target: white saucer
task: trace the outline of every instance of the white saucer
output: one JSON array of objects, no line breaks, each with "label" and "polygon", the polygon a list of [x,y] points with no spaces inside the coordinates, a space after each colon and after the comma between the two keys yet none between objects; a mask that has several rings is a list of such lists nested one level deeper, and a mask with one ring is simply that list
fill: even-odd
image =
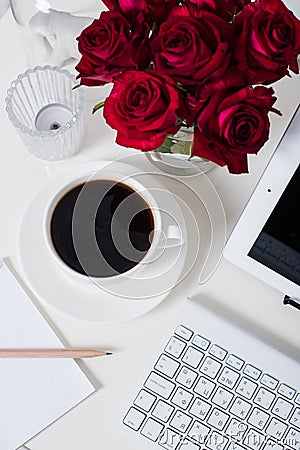
[{"label": "white saucer", "polygon": [[[47,205],[58,190],[72,178],[90,171],[97,171],[109,165],[126,176],[137,177],[147,189],[157,189],[164,193],[157,201],[160,210],[167,211],[176,221],[186,241],[186,228],[182,213],[177,202],[168,189],[159,182],[153,174],[146,174],[133,165],[116,162],[104,161],[98,161],[93,163],[83,164],[61,173],[48,183],[29,204],[20,226],[18,243],[19,257],[20,263],[24,276],[30,287],[40,301],[52,309],[70,317],[80,320],[107,323],[121,322],[135,318],[149,311],[163,301],[170,291],[178,282],[185,263],[187,248],[185,244],[179,248],[165,248],[164,255],[152,264],[152,271],[145,272],[145,278],[141,280],[126,279],[110,289],[93,285],[87,285],[81,284],[73,279],[58,265],[49,251],[44,237],[43,224]],[[141,299],[140,292],[144,294]]]}]

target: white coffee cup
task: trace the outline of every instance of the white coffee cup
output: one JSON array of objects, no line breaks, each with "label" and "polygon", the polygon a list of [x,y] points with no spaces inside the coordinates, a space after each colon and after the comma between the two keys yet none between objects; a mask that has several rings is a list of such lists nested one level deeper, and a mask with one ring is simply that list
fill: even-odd
[{"label": "white coffee cup", "polygon": [[[49,203],[44,218],[44,234],[47,246],[51,255],[62,270],[63,270],[76,282],[100,285],[111,285],[112,283],[121,282],[129,278],[133,279],[146,271],[149,264],[155,264],[159,263],[159,259],[163,253],[167,248],[181,246],[184,242],[183,234],[175,219],[161,212],[155,195],[139,181],[133,177],[124,176],[122,173],[106,167],[98,172],[92,171],[88,171],[74,177],[68,182],[58,188]],[[140,196],[152,213],[154,225],[153,231],[149,237],[150,242],[149,248],[141,259],[131,268],[122,273],[118,273],[108,276],[92,276],[76,271],[65,262],[58,253],[53,242],[51,234],[51,222],[53,214],[57,205],[66,194],[77,186],[86,183],[104,180],[114,181],[112,182],[125,185]],[[77,237],[77,231],[73,229],[74,247],[80,262],[80,255],[81,249],[78,253]],[[95,251],[99,251],[96,240],[95,241]],[[77,202],[73,213],[77,215]],[[130,202],[130,195],[126,201]],[[116,246],[119,250],[118,242]]]}]

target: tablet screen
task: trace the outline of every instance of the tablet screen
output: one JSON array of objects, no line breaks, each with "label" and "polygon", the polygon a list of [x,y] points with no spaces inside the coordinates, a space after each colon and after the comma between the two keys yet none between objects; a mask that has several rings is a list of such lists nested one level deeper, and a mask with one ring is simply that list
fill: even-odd
[{"label": "tablet screen", "polygon": [[300,286],[300,214],[299,210],[300,200],[300,167],[299,165],[294,174],[272,212],[259,235],[248,254],[248,256],[252,258]]}]

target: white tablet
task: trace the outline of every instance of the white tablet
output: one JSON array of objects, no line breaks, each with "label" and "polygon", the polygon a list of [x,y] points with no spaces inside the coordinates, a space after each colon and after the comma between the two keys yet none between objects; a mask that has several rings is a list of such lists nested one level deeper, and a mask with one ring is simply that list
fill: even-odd
[{"label": "white tablet", "polygon": [[271,285],[290,297],[300,299],[300,110],[299,105],[285,133],[244,210],[225,247],[224,254],[225,258]]}]

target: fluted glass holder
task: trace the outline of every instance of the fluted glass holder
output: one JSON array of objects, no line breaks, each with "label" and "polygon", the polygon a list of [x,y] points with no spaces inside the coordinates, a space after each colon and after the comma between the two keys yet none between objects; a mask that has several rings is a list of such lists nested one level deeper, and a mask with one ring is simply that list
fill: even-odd
[{"label": "fluted glass holder", "polygon": [[32,154],[41,159],[52,161],[68,158],[77,152],[82,142],[84,134],[84,121],[85,95],[82,88],[73,89],[78,83],[72,74],[57,67],[46,66],[42,67],[39,66],[28,70],[13,81],[6,97],[6,108],[9,118]]}]

